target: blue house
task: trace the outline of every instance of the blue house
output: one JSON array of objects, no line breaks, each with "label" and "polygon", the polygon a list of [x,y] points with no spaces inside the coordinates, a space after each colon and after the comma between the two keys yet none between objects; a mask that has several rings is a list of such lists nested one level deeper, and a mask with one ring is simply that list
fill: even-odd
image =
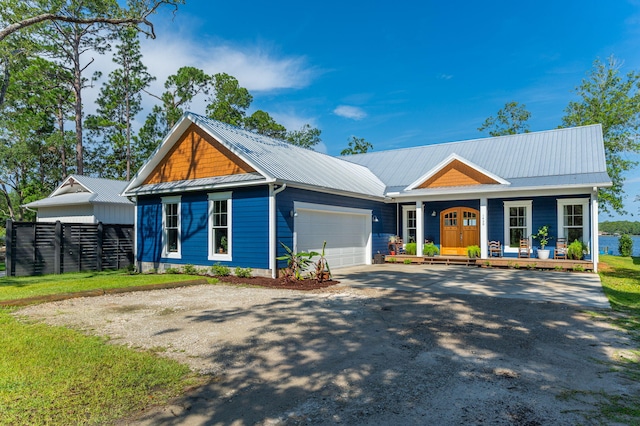
[{"label": "blue house", "polygon": [[[519,239],[531,236],[541,225],[549,225],[551,236],[582,240],[588,248],[592,260],[597,268],[598,188],[609,186],[601,125],[589,126],[425,146],[342,157],[330,156],[221,123],[189,112],[182,117],[122,193],[136,199],[136,254],[140,270],[190,264],[206,267],[216,263],[252,268],[254,272],[272,276],[285,265],[275,259],[283,252],[280,241],[296,251],[320,250],[327,240],[326,256],[332,268],[371,263],[375,253],[387,253],[389,236],[398,235],[406,242],[435,241],[443,255],[466,255],[466,246],[480,245],[483,259],[488,256],[488,240],[501,241],[504,256],[517,256]],[[417,255],[422,255],[422,244],[417,244]]]}]

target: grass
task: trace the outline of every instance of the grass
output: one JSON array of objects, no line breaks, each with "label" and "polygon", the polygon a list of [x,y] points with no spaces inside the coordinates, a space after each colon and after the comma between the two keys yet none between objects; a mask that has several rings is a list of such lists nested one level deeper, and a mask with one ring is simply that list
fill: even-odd
[{"label": "grass", "polygon": [[[635,343],[635,348],[628,351],[628,355],[615,362],[615,368],[630,379],[636,381],[640,381],[640,257],[635,258],[606,255],[600,257],[599,271],[604,292],[608,298],[612,307],[612,311],[609,317],[612,322],[629,334]],[[627,424],[640,424],[640,396],[605,395],[605,403],[600,405],[600,414],[610,421],[621,422]]]},{"label": "grass", "polygon": [[0,278],[0,300],[8,300],[19,299],[36,296],[91,290],[130,287],[193,280],[203,277],[183,274],[141,274],[131,275],[121,271],[107,271],[103,272],[90,272],[72,273],[57,275],[49,275],[29,277],[6,277]]},{"label": "grass", "polygon": [[[14,317],[9,309],[0,309],[0,425],[19,424],[49,424],[54,425],[111,423],[150,405],[166,403],[170,397],[180,395],[187,387],[200,384],[203,380],[190,372],[189,368],[176,362],[156,356],[157,351],[138,351],[121,346],[107,344],[105,339],[86,335],[63,327],[53,327],[40,323],[31,323]],[[5,277],[0,279],[0,301],[42,295],[97,289],[138,286],[190,280],[201,277],[186,275],[130,275],[120,271],[96,273],[92,272],[32,277]]]},{"label": "grass", "polygon": [[53,425],[109,423],[150,405],[165,403],[170,397],[180,395],[186,387],[196,385],[200,380],[187,367],[174,361],[157,357],[148,352],[135,351],[122,346],[106,344],[104,338],[90,337],[69,329],[19,321],[11,315],[9,310],[1,309],[0,314],[0,408],[0,424],[49,424]]},{"label": "grass", "polygon": [[5,271],[6,269],[6,267],[4,262],[0,262],[0,271]]}]

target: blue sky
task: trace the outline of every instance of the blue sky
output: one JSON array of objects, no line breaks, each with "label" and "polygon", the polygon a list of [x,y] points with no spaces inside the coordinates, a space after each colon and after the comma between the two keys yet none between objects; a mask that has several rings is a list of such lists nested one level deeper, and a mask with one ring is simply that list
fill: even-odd
[{"label": "blue sky", "polygon": [[[207,0],[188,0],[172,18],[167,8],[154,17],[158,39],[143,41],[143,53],[150,72],[158,77],[155,89],[159,92],[166,77],[185,64],[198,67],[209,73],[224,72],[234,76],[254,95],[253,110],[262,108],[291,130],[308,123],[321,129],[323,144],[317,149],[336,156],[345,147],[350,136],[363,137],[379,150],[484,137],[476,128],[511,100],[523,103],[532,114],[529,127],[534,131],[557,128],[569,101],[577,98],[573,91],[589,71],[594,60],[612,55],[623,61],[623,71],[640,70],[640,0],[515,2],[511,1],[468,2],[426,1],[392,2],[369,1],[277,2],[211,2]],[[632,201],[640,191],[640,168],[628,174],[626,208],[631,214],[622,218],[637,221],[640,203]],[[204,112],[202,100],[189,107],[195,112]]]}]

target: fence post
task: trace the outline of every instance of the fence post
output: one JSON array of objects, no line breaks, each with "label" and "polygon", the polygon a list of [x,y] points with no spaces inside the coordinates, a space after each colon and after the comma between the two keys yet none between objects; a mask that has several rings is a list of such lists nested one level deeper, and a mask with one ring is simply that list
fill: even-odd
[{"label": "fence post", "polygon": [[7,219],[6,224],[6,228],[5,245],[6,245],[5,262],[6,276],[14,276],[15,272],[13,266],[13,250],[14,246],[13,231],[13,222],[11,219]]},{"label": "fence post", "polygon": [[98,222],[97,231],[97,271],[102,271],[103,269],[102,265],[103,247],[103,224],[102,222]]},{"label": "fence post", "polygon": [[56,221],[55,226],[54,249],[54,274],[62,274],[62,224],[60,221]]}]

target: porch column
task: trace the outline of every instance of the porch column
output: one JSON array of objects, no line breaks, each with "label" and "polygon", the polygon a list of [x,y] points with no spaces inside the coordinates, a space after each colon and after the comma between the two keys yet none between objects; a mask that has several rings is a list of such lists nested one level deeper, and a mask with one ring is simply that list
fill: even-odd
[{"label": "porch column", "polygon": [[488,258],[488,234],[487,217],[488,211],[487,204],[488,202],[486,197],[480,198],[480,238],[481,258],[484,259]]},{"label": "porch column", "polygon": [[594,273],[598,272],[599,252],[599,245],[598,222],[598,195],[597,188],[594,187],[591,197],[591,238],[592,242],[591,247],[591,256],[593,263],[593,269]]},{"label": "porch column", "polygon": [[423,256],[424,232],[424,220],[423,201],[417,201],[416,204],[416,256]]}]

